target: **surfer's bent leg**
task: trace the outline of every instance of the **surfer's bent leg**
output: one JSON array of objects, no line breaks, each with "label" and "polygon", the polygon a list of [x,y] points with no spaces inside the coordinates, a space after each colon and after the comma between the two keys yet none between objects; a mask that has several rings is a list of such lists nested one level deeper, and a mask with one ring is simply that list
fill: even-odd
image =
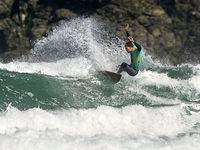
[{"label": "surfer's bent leg", "polygon": [[139,70],[136,70],[132,68],[131,68],[128,64],[126,68],[125,68],[127,73],[131,76],[136,76],[138,74]]},{"label": "surfer's bent leg", "polygon": [[118,73],[122,73],[122,71],[126,71],[130,76],[136,76],[138,74],[139,70],[136,70],[132,68],[126,63],[124,63],[126,62],[122,63],[118,71]]}]

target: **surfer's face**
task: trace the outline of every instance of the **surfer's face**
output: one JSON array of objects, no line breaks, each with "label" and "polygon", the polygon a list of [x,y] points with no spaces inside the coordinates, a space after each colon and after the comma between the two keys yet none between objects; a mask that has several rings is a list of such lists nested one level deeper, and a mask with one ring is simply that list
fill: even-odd
[{"label": "surfer's face", "polygon": [[133,47],[129,47],[125,46],[126,51],[129,53],[134,49]]}]

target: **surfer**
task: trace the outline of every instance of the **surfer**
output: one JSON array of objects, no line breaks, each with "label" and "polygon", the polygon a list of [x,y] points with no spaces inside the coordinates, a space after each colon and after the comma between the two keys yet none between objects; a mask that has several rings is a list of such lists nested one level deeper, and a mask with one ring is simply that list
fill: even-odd
[{"label": "surfer", "polygon": [[133,40],[133,39],[130,35],[128,31],[129,25],[128,23],[127,26],[125,28],[126,33],[129,40],[130,41],[125,44],[125,48],[128,53],[130,53],[131,59],[131,63],[129,66],[127,63],[123,62],[120,66],[119,70],[118,71],[119,74],[123,72],[121,71],[125,71],[131,76],[136,76],[138,74],[141,64],[141,46]]}]

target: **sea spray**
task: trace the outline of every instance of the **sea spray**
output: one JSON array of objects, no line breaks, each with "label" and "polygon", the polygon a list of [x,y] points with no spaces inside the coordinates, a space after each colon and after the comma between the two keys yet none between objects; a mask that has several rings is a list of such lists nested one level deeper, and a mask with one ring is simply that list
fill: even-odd
[{"label": "sea spray", "polygon": [[[124,42],[115,36],[108,36],[108,32],[103,28],[104,26],[92,18],[79,17],[68,22],[63,22],[53,29],[51,33],[47,36],[34,42],[34,47],[31,51],[31,55],[29,57],[29,61],[40,62],[54,62],[62,59],[71,58],[84,57],[90,60],[92,65],[95,70],[112,69],[116,67],[116,57],[110,58],[107,55],[111,53],[116,54],[120,46]],[[113,41],[113,38],[117,40]]]}]

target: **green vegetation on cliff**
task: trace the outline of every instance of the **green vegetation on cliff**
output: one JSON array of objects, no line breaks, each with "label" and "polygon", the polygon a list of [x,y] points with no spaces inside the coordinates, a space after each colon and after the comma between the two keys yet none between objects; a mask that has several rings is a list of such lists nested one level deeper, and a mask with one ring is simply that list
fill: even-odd
[{"label": "green vegetation on cliff", "polygon": [[114,33],[121,38],[125,40],[124,31],[125,23],[129,23],[131,27],[130,33],[136,37],[138,41],[147,51],[150,54],[156,59],[166,61],[168,60],[175,65],[177,64],[189,62],[194,63],[199,63],[200,45],[199,41],[200,37],[200,0],[168,0],[164,1],[160,0],[86,0],[26,0],[0,0],[0,42],[1,46],[0,53],[5,62],[9,61],[13,58],[18,58],[29,53],[31,46],[31,42],[45,35],[62,20],[66,21],[81,15],[92,16],[104,23],[108,30]]}]

